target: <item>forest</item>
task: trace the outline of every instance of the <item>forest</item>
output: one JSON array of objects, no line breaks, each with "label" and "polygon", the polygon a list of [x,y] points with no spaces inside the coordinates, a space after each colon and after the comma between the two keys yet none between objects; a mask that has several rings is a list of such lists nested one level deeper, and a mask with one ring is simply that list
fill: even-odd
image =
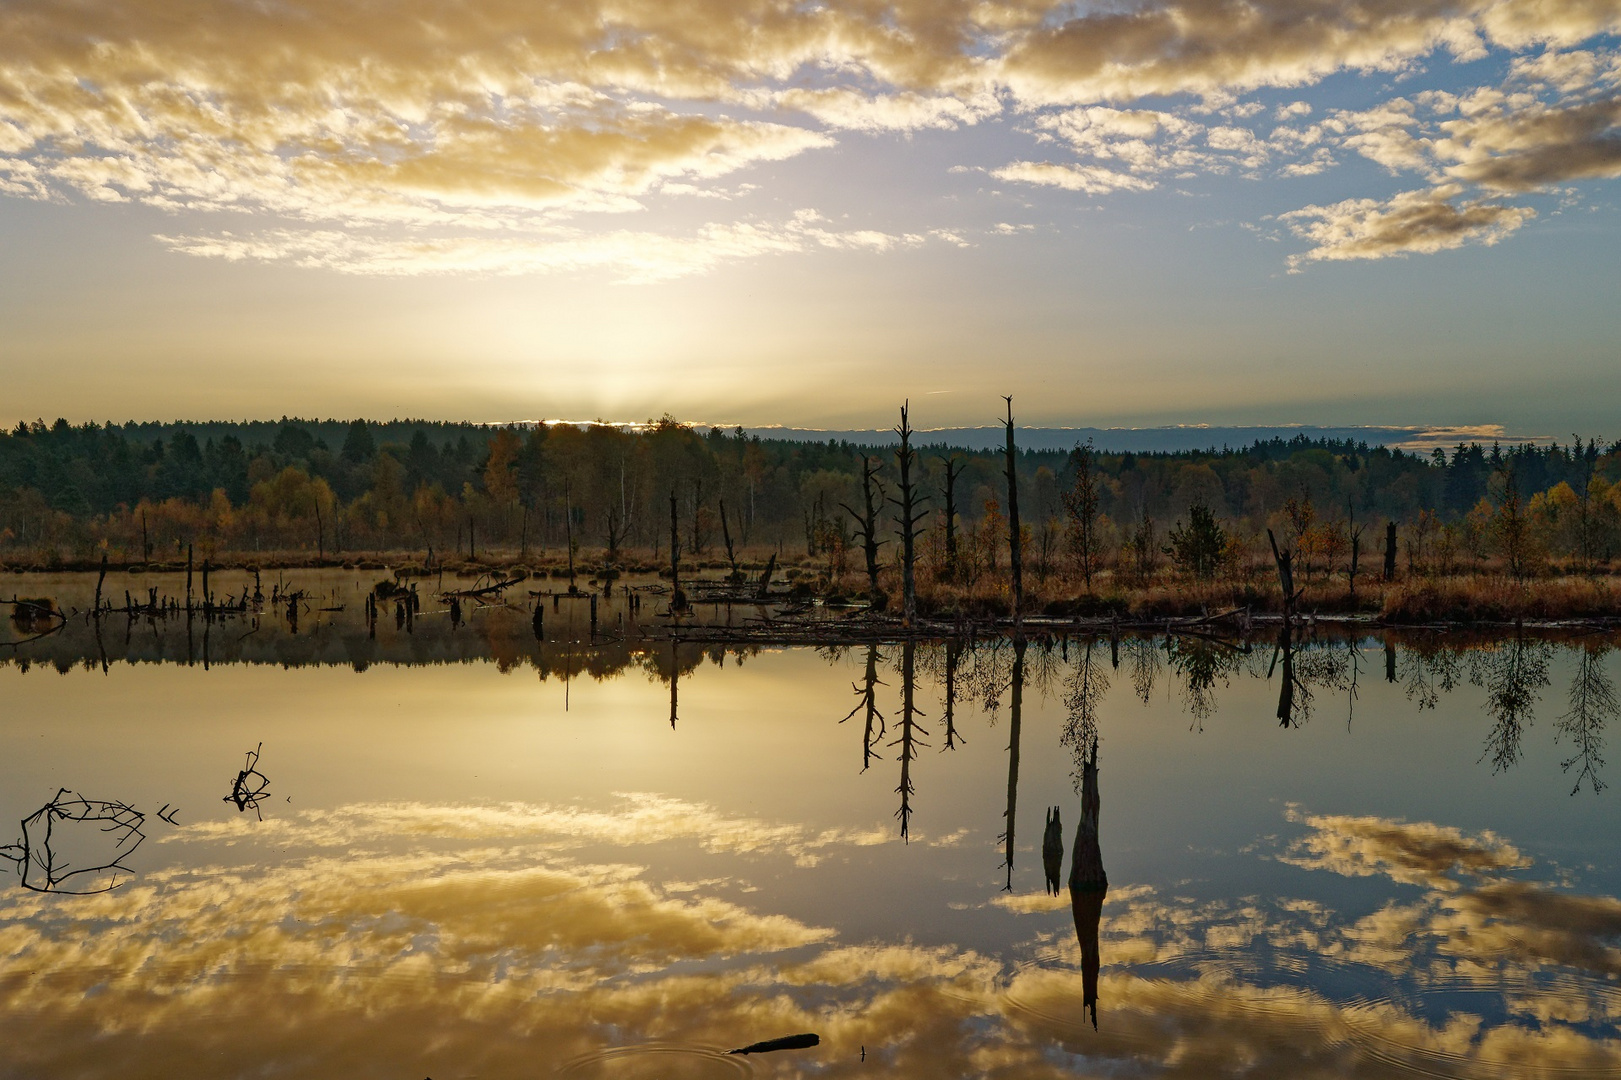
[{"label": "forest", "polygon": [[[672,529],[685,560],[736,571],[770,555],[814,569],[828,587],[882,591],[899,558],[897,447],[781,440],[717,428],[695,429],[666,416],[643,425],[571,424],[495,426],[423,421],[306,421],[99,425],[35,421],[0,435],[0,562],[14,568],[179,563],[191,552],[218,565],[337,563],[370,559],[396,564],[553,563],[572,554],[582,565],[650,569],[668,556]],[[1384,549],[1395,524],[1395,567],[1404,577],[1491,573],[1522,581],[1556,573],[1605,573],[1621,548],[1621,445],[1575,438],[1567,445],[1462,446],[1422,456],[1384,447],[1301,436],[1196,452],[1117,454],[1089,447],[1014,453],[1023,565],[1042,595],[1257,577],[1269,566],[1268,529],[1295,549],[1305,585],[1372,581],[1391,568]],[[993,594],[1009,557],[1007,455],[927,444],[925,431],[913,442],[920,572],[936,585]]]}]

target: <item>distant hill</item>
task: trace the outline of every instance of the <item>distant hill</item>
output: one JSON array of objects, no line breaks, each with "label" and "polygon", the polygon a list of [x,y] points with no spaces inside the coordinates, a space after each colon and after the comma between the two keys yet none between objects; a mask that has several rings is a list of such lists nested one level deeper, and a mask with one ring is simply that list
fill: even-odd
[{"label": "distant hill", "polygon": [[[1499,425],[1465,427],[1305,426],[1226,426],[1178,425],[1161,427],[1121,428],[1077,427],[1073,428],[1019,427],[1016,435],[1021,448],[1029,450],[1066,450],[1090,438],[1099,451],[1143,453],[1238,449],[1275,438],[1344,441],[1426,453],[1436,446],[1449,450],[1460,442],[1548,443],[1544,436],[1510,435]],[[813,442],[838,441],[869,445],[895,443],[896,437],[892,430],[825,430],[771,427],[744,429],[763,438]],[[916,436],[921,444],[954,446],[975,451],[1002,447],[1005,436],[1001,426],[921,429]]]}]

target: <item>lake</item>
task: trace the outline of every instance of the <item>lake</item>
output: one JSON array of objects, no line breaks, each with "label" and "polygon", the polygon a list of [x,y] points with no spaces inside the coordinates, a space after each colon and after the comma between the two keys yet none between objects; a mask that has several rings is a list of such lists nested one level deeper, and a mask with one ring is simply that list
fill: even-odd
[{"label": "lake", "polygon": [[[954,1077],[1587,1077],[1621,1073],[1621,819],[1604,761],[1620,660],[1611,637],[1306,631],[1282,650],[1268,633],[900,643],[844,648],[731,648],[662,640],[658,594],[618,590],[602,601],[594,641],[585,601],[527,581],[490,606],[467,599],[454,623],[430,578],[409,626],[385,603],[373,623],[364,600],[378,573],[332,571],[262,574],[263,608],[212,619],[123,614],[0,628],[0,938],[0,1076],[9,1077]],[[87,609],[96,575],[6,575],[0,591]],[[114,603],[185,594],[179,574],[109,576]],[[1071,887],[1086,785],[1096,801],[1096,874]],[[795,1033],[817,1033],[816,1047],[743,1055],[724,1051]],[[252,576],[216,573],[213,592],[241,597]],[[1057,809],[1060,866],[1049,872],[1048,817]],[[301,592],[296,625],[285,617],[287,591]],[[715,606],[704,620],[755,617]]]}]

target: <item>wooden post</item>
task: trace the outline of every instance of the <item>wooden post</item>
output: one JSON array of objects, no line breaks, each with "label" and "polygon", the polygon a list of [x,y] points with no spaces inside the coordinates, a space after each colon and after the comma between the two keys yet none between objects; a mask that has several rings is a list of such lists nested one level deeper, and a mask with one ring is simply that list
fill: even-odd
[{"label": "wooden post", "polygon": [[1394,582],[1396,574],[1397,544],[1397,527],[1395,522],[1392,520],[1387,523],[1384,556],[1384,579],[1386,583]]}]

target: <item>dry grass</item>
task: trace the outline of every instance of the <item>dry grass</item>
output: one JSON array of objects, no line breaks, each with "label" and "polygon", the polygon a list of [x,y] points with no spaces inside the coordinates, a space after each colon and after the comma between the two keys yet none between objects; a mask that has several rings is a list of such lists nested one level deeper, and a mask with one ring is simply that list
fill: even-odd
[{"label": "dry grass", "polygon": [[1395,584],[1386,594],[1379,613],[1386,621],[1395,623],[1446,622],[1498,622],[1612,617],[1621,616],[1621,594],[1608,579],[1571,576],[1516,582],[1506,577],[1472,575],[1443,578],[1416,579]]}]

